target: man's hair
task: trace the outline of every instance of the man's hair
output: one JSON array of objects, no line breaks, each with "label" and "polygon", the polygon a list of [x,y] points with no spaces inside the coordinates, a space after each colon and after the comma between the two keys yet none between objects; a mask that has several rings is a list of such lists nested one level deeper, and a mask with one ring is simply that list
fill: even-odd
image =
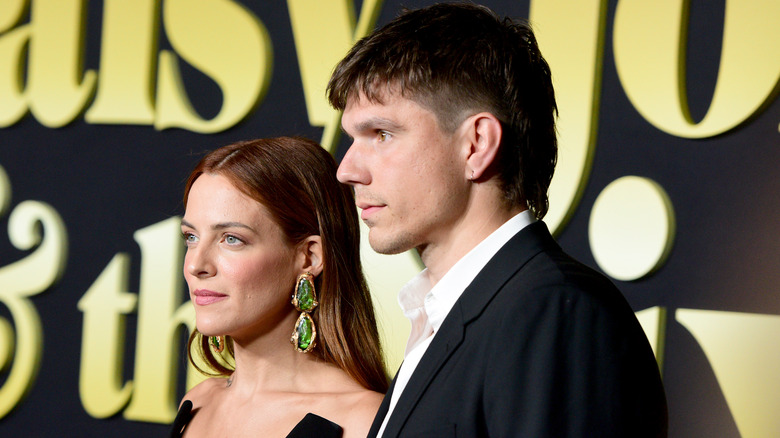
[{"label": "man's hair", "polygon": [[555,122],[557,111],[549,67],[539,51],[534,34],[526,22],[502,19],[489,9],[480,5],[459,4],[440,4],[417,10],[406,11],[386,25],[358,42],[337,66],[328,84],[328,99],[335,109],[344,110],[350,99],[363,98],[373,102],[382,102],[383,93],[396,93],[417,103],[435,114],[442,130],[452,132],[469,116],[484,111],[491,113],[501,121],[503,137],[495,164],[507,205],[527,207],[540,220],[548,211],[547,193],[556,163],[557,149]]}]

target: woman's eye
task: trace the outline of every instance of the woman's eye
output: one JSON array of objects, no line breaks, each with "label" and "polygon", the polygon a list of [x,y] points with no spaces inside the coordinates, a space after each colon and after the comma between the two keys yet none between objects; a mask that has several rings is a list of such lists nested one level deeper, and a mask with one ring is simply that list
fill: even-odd
[{"label": "woman's eye", "polygon": [[197,238],[194,234],[190,233],[182,233],[182,237],[186,244],[189,244],[197,242]]},{"label": "woman's eye", "polygon": [[230,245],[234,245],[237,244],[242,243],[240,239],[235,236],[229,235],[228,234],[225,238],[225,242]]}]

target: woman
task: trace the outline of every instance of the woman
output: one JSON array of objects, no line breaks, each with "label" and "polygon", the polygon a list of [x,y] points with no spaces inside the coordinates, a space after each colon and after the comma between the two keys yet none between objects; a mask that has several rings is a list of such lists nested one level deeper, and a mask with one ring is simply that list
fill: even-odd
[{"label": "woman", "polygon": [[387,383],[373,309],[360,264],[358,221],[352,191],[336,181],[336,162],[319,144],[302,138],[277,138],[239,142],[211,152],[196,166],[186,183],[182,232],[187,248],[183,270],[195,308],[197,329],[190,338],[190,358],[195,366],[213,376],[187,392],[171,435],[189,438],[221,436],[242,437],[328,436],[328,430],[345,437],[365,437],[387,387]]}]

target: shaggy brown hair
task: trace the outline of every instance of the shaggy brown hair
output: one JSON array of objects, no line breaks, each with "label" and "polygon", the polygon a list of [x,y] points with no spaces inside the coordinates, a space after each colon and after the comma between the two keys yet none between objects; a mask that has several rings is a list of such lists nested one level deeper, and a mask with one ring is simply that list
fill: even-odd
[{"label": "shaggy brown hair", "polygon": [[546,214],[549,206],[547,194],[557,159],[557,144],[555,126],[557,111],[549,67],[540,52],[533,32],[527,23],[501,18],[486,7],[470,4],[438,4],[422,9],[407,11],[374,33],[360,40],[337,66],[328,85],[328,99],[335,109],[344,110],[349,100],[361,97],[380,104],[384,93],[397,93],[435,113],[440,127],[446,132],[453,132],[467,117],[482,111],[490,112],[500,120],[504,131],[497,162],[497,167],[506,205],[528,207],[539,220]]}]

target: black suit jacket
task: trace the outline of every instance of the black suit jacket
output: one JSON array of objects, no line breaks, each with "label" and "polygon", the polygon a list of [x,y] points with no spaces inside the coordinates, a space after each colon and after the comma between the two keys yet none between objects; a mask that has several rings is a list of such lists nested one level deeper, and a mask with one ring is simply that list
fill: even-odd
[{"label": "black suit jacket", "polygon": [[[667,423],[666,400],[657,365],[647,339],[632,310],[621,294],[607,278],[577,262],[564,253],[554,240],[543,222],[537,222],[521,230],[498,252],[465,290],[444,321],[412,375],[389,420],[383,437],[666,437]],[[369,437],[375,437],[387,412],[392,385],[372,425]]]}]

